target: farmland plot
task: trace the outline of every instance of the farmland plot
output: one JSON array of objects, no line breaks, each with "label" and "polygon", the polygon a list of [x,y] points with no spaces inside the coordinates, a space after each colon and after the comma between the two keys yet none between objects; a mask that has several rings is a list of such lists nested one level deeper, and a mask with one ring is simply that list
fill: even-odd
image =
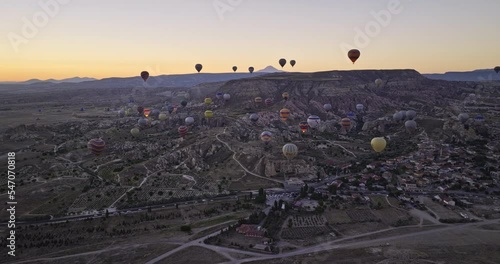
[{"label": "farmland plot", "polygon": [[362,209],[360,210],[348,210],[346,211],[347,215],[351,218],[353,222],[371,222],[376,221],[379,219],[374,215],[372,214],[370,210],[366,209]]},{"label": "farmland plot", "polygon": [[329,224],[338,224],[351,223],[352,221],[348,214],[343,210],[335,210],[331,209],[333,210],[326,210],[323,214],[323,216],[325,216]]}]

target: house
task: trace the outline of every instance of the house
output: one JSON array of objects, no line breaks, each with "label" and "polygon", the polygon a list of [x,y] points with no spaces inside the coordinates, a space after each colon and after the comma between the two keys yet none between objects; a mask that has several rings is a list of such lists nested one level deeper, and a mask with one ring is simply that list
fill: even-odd
[{"label": "house", "polygon": [[236,230],[239,234],[243,234],[248,237],[260,237],[260,238],[264,237],[265,233],[263,229],[259,226],[258,225],[242,224],[240,227],[236,228]]}]

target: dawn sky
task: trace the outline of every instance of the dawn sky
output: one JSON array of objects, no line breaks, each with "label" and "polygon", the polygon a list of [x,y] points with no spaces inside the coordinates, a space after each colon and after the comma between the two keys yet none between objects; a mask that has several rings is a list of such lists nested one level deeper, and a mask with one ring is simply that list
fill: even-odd
[{"label": "dawn sky", "polygon": [[[230,72],[233,65],[238,66],[238,72],[245,71],[251,66],[258,70],[270,65],[279,68],[278,61],[281,57],[298,61],[293,70],[305,72],[316,71],[360,69],[415,69],[422,73],[484,69],[500,65],[500,37],[498,25],[500,0],[399,0],[140,0],[1,0],[0,5],[0,73],[0,81],[20,81],[33,78],[44,79],[59,79],[77,76],[98,78],[138,76],[142,70],[148,70],[152,76],[164,74],[193,73],[195,63],[203,63],[203,72]],[[358,48],[362,53],[354,66],[345,54],[348,48]],[[391,16],[377,19],[373,14],[381,12]],[[284,70],[293,71],[288,63]],[[367,34],[366,38],[359,37],[360,33]]]}]

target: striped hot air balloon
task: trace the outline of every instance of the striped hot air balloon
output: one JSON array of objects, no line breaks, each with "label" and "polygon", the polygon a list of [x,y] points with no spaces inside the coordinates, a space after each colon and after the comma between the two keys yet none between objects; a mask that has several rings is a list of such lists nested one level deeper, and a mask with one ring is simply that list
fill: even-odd
[{"label": "striped hot air balloon", "polygon": [[186,126],[181,126],[178,128],[178,132],[180,136],[181,137],[183,137],[181,138],[185,137],[188,131],[188,127]]},{"label": "striped hot air balloon", "polygon": [[88,149],[95,155],[98,156],[102,153],[105,147],[105,142],[100,138],[96,138],[98,139],[91,139],[87,144]]},{"label": "striped hot air balloon", "polygon": [[271,106],[273,103],[273,99],[272,98],[269,98],[265,99],[265,105],[267,106]]},{"label": "striped hot air balloon", "polygon": [[213,111],[209,110],[206,110],[204,114],[205,118],[212,118],[214,116]]},{"label": "striped hot air balloon", "polygon": [[146,118],[149,117],[149,116],[151,112],[151,110],[149,109],[144,109],[143,113]]},{"label": "striped hot air balloon", "polygon": [[261,140],[266,144],[264,145],[268,145],[271,142],[272,138],[272,133],[268,131],[263,131],[260,136]]},{"label": "striped hot air balloon", "polygon": [[302,133],[306,133],[309,127],[309,126],[308,122],[304,121],[299,123],[299,128],[301,129]]},{"label": "striped hot air balloon", "polygon": [[280,117],[282,121],[286,121],[290,115],[290,111],[288,109],[284,108],[280,110]]},{"label": "striped hot air balloon", "polygon": [[290,160],[297,156],[298,152],[298,147],[294,144],[290,143],[283,145],[282,151],[285,157],[289,160]]},{"label": "striped hot air balloon", "polygon": [[307,122],[310,128],[314,129],[318,128],[321,122],[321,120],[318,116],[312,115],[308,117]]},{"label": "striped hot air balloon", "polygon": [[261,104],[263,100],[261,97],[256,97],[254,100],[255,103],[257,104]]},{"label": "striped hot air balloon", "polygon": [[211,98],[205,98],[204,101],[205,104],[208,105],[212,104],[212,102],[213,102]]},{"label": "striped hot air balloon", "polygon": [[351,119],[346,117],[346,118],[341,119],[341,123],[340,121],[342,127],[346,129],[346,131],[350,130],[351,126]]},{"label": "striped hot air balloon", "polygon": [[217,92],[216,94],[216,98],[219,99],[219,100],[223,98],[223,93],[221,92]]}]

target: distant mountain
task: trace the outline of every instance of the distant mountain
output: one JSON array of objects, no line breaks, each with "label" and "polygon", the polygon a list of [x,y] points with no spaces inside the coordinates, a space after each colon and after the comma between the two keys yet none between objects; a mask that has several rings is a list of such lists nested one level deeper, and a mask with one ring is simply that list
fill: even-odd
[{"label": "distant mountain", "polygon": [[257,73],[269,73],[284,72],[282,71],[277,69],[272,66],[267,66],[267,67],[261,70],[257,71]]},{"label": "distant mountain", "polygon": [[72,77],[74,78],[70,78],[59,80],[51,79],[45,80],[35,79],[31,79],[26,81],[20,82],[0,82],[0,84],[13,84],[28,85],[38,83],[52,83],[56,84],[61,83],[77,83],[89,81],[95,81],[98,79],[86,77]]},{"label": "distant mountain", "polygon": [[496,74],[492,69],[478,69],[478,70],[462,72],[447,72],[443,74],[421,74],[430,79],[440,80],[453,81],[487,81],[500,80],[500,74]]}]

